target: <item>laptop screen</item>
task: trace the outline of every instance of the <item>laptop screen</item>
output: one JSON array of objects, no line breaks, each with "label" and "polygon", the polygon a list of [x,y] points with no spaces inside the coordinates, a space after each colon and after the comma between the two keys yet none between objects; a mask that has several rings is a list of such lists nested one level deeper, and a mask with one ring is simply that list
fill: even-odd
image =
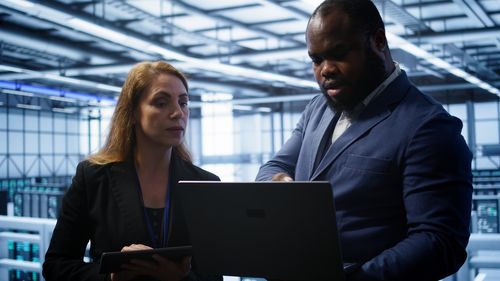
[{"label": "laptop screen", "polygon": [[328,182],[205,182],[181,181],[176,192],[182,205],[193,248],[193,256],[197,269],[201,274],[258,277],[270,279],[293,280],[344,280],[342,261],[339,246],[333,197],[332,190]]}]

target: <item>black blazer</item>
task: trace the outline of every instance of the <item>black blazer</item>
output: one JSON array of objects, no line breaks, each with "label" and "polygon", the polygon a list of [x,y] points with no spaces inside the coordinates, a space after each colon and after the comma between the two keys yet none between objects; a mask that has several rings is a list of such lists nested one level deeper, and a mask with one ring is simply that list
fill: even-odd
[{"label": "black blazer", "polygon": [[[151,246],[151,240],[144,220],[143,207],[137,188],[138,180],[132,159],[124,162],[120,162],[103,165],[94,165],[85,160],[79,163],[71,185],[64,197],[59,217],[43,265],[43,275],[47,281],[58,280],[105,280],[110,277],[98,273],[99,259],[102,253],[106,251],[119,251],[125,246],[132,244],[143,244]],[[170,231],[167,246],[190,245],[189,235],[177,197],[177,181],[182,180],[220,180],[217,176],[180,159],[176,153],[172,152],[171,169],[169,174],[171,178],[171,190]],[[91,241],[90,256],[94,261],[90,263],[84,263],[83,258],[86,246],[89,240]],[[196,279],[195,274],[189,274],[190,279]]]}]

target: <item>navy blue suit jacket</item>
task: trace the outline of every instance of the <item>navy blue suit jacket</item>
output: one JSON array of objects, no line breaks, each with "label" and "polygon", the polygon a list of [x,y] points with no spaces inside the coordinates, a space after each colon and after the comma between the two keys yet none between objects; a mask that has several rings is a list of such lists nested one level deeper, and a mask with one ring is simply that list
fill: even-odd
[{"label": "navy blue suit jacket", "polygon": [[316,96],[307,106],[291,137],[273,159],[262,166],[256,180],[270,180],[273,175],[279,172],[286,172],[297,181],[328,180],[332,185],[344,262],[359,263],[360,269],[348,276],[348,280],[437,280],[453,273],[462,265],[466,257],[465,249],[468,241],[472,190],[471,177],[471,153],[461,135],[462,124],[460,120],[448,114],[436,101],[422,93],[410,83],[403,71],[383,92],[368,104],[361,114],[352,124],[328,149],[319,164],[314,164],[327,128],[335,114],[323,95]]}]

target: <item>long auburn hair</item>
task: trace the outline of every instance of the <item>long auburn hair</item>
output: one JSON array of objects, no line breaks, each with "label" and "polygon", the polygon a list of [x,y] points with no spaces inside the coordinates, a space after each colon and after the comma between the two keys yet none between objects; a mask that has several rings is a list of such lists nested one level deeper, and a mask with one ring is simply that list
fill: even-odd
[{"label": "long auburn hair", "polygon": [[[152,62],[146,61],[137,64],[131,69],[123,86],[114,111],[111,121],[109,134],[103,147],[96,153],[88,157],[89,162],[96,164],[105,164],[123,161],[127,159],[131,153],[136,142],[134,128],[134,113],[137,108],[141,96],[150,86],[155,78],[161,74],[167,74],[177,76],[181,81],[188,92],[188,86],[186,77],[178,70],[167,62],[163,61]],[[174,152],[182,159],[191,163],[192,161],[191,155],[184,142],[173,148]]]}]

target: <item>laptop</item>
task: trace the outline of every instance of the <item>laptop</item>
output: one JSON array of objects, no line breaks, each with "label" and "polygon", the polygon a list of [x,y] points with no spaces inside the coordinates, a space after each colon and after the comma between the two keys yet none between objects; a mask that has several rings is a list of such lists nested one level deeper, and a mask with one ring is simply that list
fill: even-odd
[{"label": "laptop", "polygon": [[192,244],[193,256],[197,270],[204,275],[223,275],[285,280],[344,280],[343,266],[339,244],[332,190],[329,182],[211,182],[181,181],[176,191],[181,202]]}]

